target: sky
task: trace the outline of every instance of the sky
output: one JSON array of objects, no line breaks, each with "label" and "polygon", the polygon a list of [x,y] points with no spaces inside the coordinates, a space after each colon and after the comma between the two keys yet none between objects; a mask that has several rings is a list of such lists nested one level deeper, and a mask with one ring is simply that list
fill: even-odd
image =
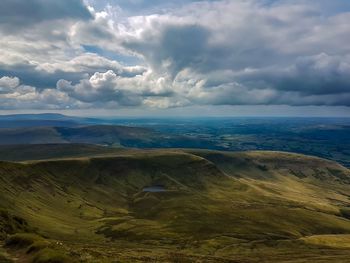
[{"label": "sky", "polygon": [[138,116],[166,116],[170,115],[191,116],[350,116],[350,0],[207,0],[197,1],[189,0],[0,0],[0,113],[59,112],[79,115]]}]

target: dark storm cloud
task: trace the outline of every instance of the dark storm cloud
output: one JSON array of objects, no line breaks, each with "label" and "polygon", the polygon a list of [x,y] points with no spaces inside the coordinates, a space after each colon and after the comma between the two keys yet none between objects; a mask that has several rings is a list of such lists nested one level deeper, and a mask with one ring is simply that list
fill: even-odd
[{"label": "dark storm cloud", "polygon": [[167,72],[175,74],[185,68],[190,67],[194,68],[201,67],[206,64],[205,58],[206,58],[207,47],[210,33],[206,28],[196,25],[191,25],[177,26],[171,25],[166,27],[161,31],[159,36],[155,40],[151,34],[150,39],[142,42],[132,41],[124,43],[126,47],[136,51],[141,54],[146,58],[147,62],[151,64],[156,68],[162,63],[168,64],[165,65]]},{"label": "dark storm cloud", "polygon": [[338,13],[329,15],[321,9],[322,5],[302,4],[298,1],[277,1],[270,5],[256,1],[223,1],[204,5],[198,3],[186,10],[181,10],[182,14],[161,15],[150,18],[141,34],[137,34],[134,38],[126,38],[122,45],[142,55],[155,71],[168,73],[179,86],[173,85],[174,89],[186,91],[186,99],[195,104],[235,105],[256,104],[323,105],[350,105],[344,98],[350,97],[350,47],[343,44],[350,41],[350,29],[346,22],[350,17],[349,13]]},{"label": "dark storm cloud", "polygon": [[7,0],[1,0],[0,7],[0,24],[3,28],[5,26],[9,30],[15,30],[19,28],[31,26],[33,24],[39,23],[50,20],[63,19],[81,19],[85,20],[91,18],[91,14],[81,0]]},{"label": "dark storm cloud", "polygon": [[235,79],[240,82],[248,86],[261,89],[266,88],[270,88],[278,90],[282,92],[298,92],[306,96],[317,95],[335,95],[350,92],[350,56],[346,56],[342,57],[338,56],[333,56],[323,53],[318,55],[307,57],[297,58],[294,64],[285,68],[274,67],[265,69],[255,70],[236,74]]}]

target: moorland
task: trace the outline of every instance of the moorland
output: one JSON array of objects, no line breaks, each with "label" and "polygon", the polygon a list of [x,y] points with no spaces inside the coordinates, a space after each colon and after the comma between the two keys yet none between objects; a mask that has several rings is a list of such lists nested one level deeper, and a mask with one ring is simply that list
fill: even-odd
[{"label": "moorland", "polygon": [[[25,122],[14,127],[14,120],[6,118],[0,133],[0,262],[46,263],[51,262],[224,262],[348,262],[350,243],[350,170],[333,160],[296,153],[266,150],[224,151],[213,143],[211,149],[202,149],[211,141],[189,133],[179,134],[177,125],[166,133],[167,126],[158,127],[101,123],[88,119],[73,121],[57,115],[53,121],[58,122],[63,126],[45,126],[33,124],[33,117]],[[182,144],[184,137],[188,145]],[[205,124],[200,131],[207,129]]]}]

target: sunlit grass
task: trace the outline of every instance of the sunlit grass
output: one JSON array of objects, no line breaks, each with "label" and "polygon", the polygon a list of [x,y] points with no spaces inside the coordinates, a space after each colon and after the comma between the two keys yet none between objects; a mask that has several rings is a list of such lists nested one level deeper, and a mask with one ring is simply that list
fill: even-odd
[{"label": "sunlit grass", "polygon": [[[30,252],[28,257],[34,262],[45,262],[47,257],[70,259],[86,262],[110,262],[110,258],[128,262],[156,261],[161,262],[192,262],[199,259],[208,262],[220,262],[229,259],[256,262],[262,257],[278,263],[282,259],[294,260],[312,257],[313,261],[322,260],[323,251],[331,250],[335,258],[340,259],[348,253],[341,248],[347,247],[350,224],[344,211],[350,203],[347,193],[350,189],[347,183],[350,172],[341,166],[321,159],[275,152],[226,153],[203,151],[174,151],[159,150],[155,151],[124,152],[115,156],[21,163],[2,163],[0,167],[1,182],[0,187],[2,198],[0,205],[12,214],[24,219],[39,239],[25,245],[25,250]],[[143,192],[144,187],[162,184],[168,191],[163,192]],[[31,234],[18,234],[26,236]]]}]

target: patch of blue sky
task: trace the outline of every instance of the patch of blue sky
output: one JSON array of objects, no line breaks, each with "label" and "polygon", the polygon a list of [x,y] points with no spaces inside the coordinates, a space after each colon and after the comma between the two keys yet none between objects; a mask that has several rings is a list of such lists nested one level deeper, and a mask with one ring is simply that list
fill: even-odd
[{"label": "patch of blue sky", "polygon": [[93,45],[82,45],[83,49],[87,52],[92,53],[99,55],[108,59],[117,61],[121,64],[127,66],[142,65],[144,64],[142,60],[135,56],[130,56],[111,51],[103,49],[97,46]]}]

